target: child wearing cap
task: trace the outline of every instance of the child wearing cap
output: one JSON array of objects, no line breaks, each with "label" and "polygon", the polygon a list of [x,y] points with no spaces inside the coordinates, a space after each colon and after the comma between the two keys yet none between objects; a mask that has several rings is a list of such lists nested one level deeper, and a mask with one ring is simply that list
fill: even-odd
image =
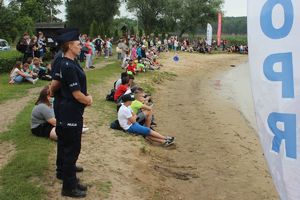
[{"label": "child wearing cap", "polygon": [[122,97],[122,99],[123,103],[118,112],[118,120],[121,127],[126,131],[130,133],[141,135],[148,139],[162,144],[165,146],[169,146],[173,144],[175,138],[173,137],[168,136],[164,136],[155,131],[150,129],[150,128],[142,126],[138,123],[136,121],[136,113],[135,115],[130,107],[131,103],[135,100],[133,95],[131,94],[127,94]]}]

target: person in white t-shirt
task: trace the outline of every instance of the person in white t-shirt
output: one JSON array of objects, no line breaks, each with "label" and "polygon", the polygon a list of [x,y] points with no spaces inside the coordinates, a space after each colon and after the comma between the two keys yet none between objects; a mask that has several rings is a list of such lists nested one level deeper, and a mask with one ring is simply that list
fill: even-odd
[{"label": "person in white t-shirt", "polygon": [[173,144],[175,139],[174,137],[168,136],[164,136],[157,132],[147,127],[142,126],[138,123],[136,121],[136,113],[135,115],[130,107],[131,103],[135,100],[134,95],[130,94],[125,94],[122,98],[123,103],[118,112],[118,120],[121,127],[126,131],[130,133],[141,135],[148,139],[162,144],[165,146],[169,146]]},{"label": "person in white t-shirt", "polygon": [[179,43],[176,38],[174,41],[174,51],[177,51],[178,45],[179,47]]}]

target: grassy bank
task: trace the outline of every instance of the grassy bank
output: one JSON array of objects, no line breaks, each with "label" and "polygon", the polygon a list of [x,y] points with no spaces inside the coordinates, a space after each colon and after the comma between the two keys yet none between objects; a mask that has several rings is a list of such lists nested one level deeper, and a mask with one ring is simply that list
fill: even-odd
[{"label": "grassy bank", "polygon": [[[16,147],[16,153],[11,160],[0,172],[0,200],[8,200],[17,199],[27,200],[43,199],[43,195],[45,194],[45,190],[41,185],[40,181],[49,164],[48,161],[49,154],[55,146],[55,143],[43,138],[34,137],[31,133],[30,128],[30,116],[33,105],[32,101],[22,112],[18,114],[16,121],[10,128],[8,131],[0,135],[0,141],[8,141],[13,143]],[[112,76],[117,76],[121,70],[118,63],[108,65],[101,69],[92,70],[87,72],[88,87],[95,84],[101,84],[108,78]]]},{"label": "grassy bank", "polygon": [[[26,200],[44,199],[46,191],[41,181],[43,178],[45,172],[49,166],[49,155],[55,147],[56,143],[44,138],[39,138],[32,135],[30,129],[30,116],[33,105],[33,100],[29,103],[31,104],[26,106],[24,110],[18,114],[16,121],[7,132],[0,134],[0,142],[12,142],[16,147],[16,153],[7,165],[0,170],[0,199],[3,200],[19,199]],[[109,79],[118,78],[121,71],[119,63],[115,62],[100,69],[91,70],[86,72],[89,89],[99,87]],[[100,95],[94,98],[94,104],[92,108],[96,110],[99,114],[99,125],[108,125],[110,121],[116,118],[116,107],[114,103],[105,101],[105,96]],[[161,84],[165,79],[172,80],[175,75],[165,72],[162,73],[157,71],[155,72],[150,72],[136,76],[136,82],[148,91],[152,93],[155,91],[155,84]],[[105,194],[111,191],[105,188],[100,190]],[[122,132],[116,130],[117,136],[123,134]],[[145,144],[141,145],[145,148]],[[96,93],[94,90],[92,93]]]}]

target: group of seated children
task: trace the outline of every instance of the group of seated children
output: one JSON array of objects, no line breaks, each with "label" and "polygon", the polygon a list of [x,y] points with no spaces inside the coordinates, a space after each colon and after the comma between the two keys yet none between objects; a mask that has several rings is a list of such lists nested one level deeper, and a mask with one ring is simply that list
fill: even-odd
[{"label": "group of seated children", "polygon": [[[45,86],[41,91],[33,109],[31,115],[31,131],[33,135],[40,137],[44,137],[49,138],[53,140],[57,140],[57,137],[55,129],[56,125],[56,120],[54,112],[52,105],[53,101],[53,99],[50,95],[49,88],[49,86]],[[89,129],[84,125],[82,132],[83,133],[87,132]]]},{"label": "group of seated children", "polygon": [[120,79],[115,82],[115,87],[114,100],[117,104],[119,108],[118,111],[118,123],[121,129],[127,132],[143,136],[149,140],[163,144],[165,146],[169,146],[173,144],[175,138],[170,136],[163,136],[152,128],[157,124],[152,120],[154,119],[152,106],[148,103],[151,102],[151,97],[145,94],[145,91],[141,88],[133,85],[134,76],[125,72],[123,72]]},{"label": "group of seated children", "polygon": [[136,45],[134,45],[131,51],[127,50],[123,59],[121,66],[124,70],[125,68],[131,75],[131,73],[135,74],[138,72],[144,72],[147,70],[153,70],[160,69],[161,65],[157,60],[158,54],[158,50],[154,47],[150,48],[152,49],[146,50],[146,46],[140,45],[136,50]]},{"label": "group of seated children", "polygon": [[49,64],[45,67],[42,66],[39,58],[32,58],[34,59],[29,58],[26,63],[22,64],[22,62],[18,61],[17,61],[10,74],[10,79],[9,84],[20,83],[26,81],[30,82],[34,84],[40,79],[50,81],[51,79],[51,75],[50,77],[51,71],[51,65]]}]

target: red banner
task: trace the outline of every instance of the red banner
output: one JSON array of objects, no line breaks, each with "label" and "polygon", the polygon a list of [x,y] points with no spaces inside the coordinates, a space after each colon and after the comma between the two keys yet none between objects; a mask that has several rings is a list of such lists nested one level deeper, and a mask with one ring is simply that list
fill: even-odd
[{"label": "red banner", "polygon": [[218,24],[217,39],[217,45],[220,46],[221,42],[222,27],[222,13],[218,13]]}]

